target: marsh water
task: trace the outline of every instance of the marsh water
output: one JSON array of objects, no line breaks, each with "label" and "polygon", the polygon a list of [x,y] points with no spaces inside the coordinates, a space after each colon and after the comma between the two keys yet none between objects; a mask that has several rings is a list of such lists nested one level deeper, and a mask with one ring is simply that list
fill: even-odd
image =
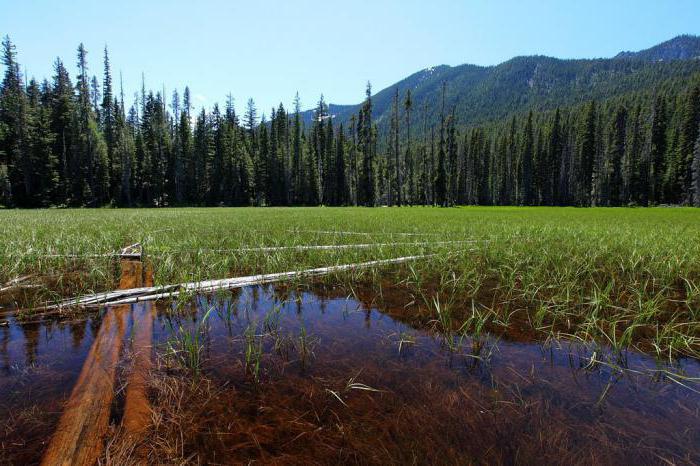
[{"label": "marsh water", "polygon": [[[484,335],[479,338],[443,334],[426,327],[414,327],[379,309],[346,297],[292,291],[267,287],[248,287],[233,294],[201,296],[185,304],[159,304],[154,333],[158,354],[181,354],[183,335],[201,335],[201,368],[199,375],[180,371],[170,376],[210,380],[215,397],[188,399],[186,409],[197,416],[182,446],[204,463],[237,463],[255,460],[265,463],[458,464],[477,463],[700,463],[700,383],[700,362],[682,359],[667,367],[650,357],[632,351],[615,356],[606,348],[558,342],[515,342]],[[0,331],[0,463],[27,464],[39,461],[100,324],[99,316],[84,321],[19,324],[12,319]]]}]

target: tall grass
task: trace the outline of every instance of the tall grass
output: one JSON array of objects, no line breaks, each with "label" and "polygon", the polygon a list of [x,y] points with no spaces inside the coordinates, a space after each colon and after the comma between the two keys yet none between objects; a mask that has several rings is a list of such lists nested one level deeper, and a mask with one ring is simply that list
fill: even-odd
[{"label": "tall grass", "polygon": [[[321,281],[348,287],[369,282],[379,296],[385,294],[387,286],[402,286],[429,300],[439,295],[441,309],[450,301],[449,312],[465,321],[472,317],[471,299],[491,310],[487,326],[507,327],[524,321],[542,338],[557,336],[611,344],[617,348],[636,347],[665,359],[682,355],[700,357],[700,211],[691,208],[607,209],[479,207],[445,209],[418,207],[383,209],[345,208],[244,208],[0,211],[0,283],[31,273],[45,286],[43,298],[50,299],[115,288],[119,275],[114,258],[90,256],[112,252],[125,245],[140,241],[153,261],[156,284],[282,271],[434,252],[432,258],[386,272],[382,270],[355,271],[324,277]],[[240,247],[441,241],[474,239],[472,244],[404,245],[360,249],[253,252],[237,251]]]}]

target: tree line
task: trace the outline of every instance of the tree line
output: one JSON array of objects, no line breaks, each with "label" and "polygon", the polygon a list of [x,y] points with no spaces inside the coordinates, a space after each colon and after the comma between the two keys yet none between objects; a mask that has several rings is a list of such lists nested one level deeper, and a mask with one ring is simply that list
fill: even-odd
[{"label": "tree line", "polygon": [[0,90],[0,205],[11,207],[84,206],[277,205],[556,205],[601,206],[677,204],[700,205],[700,81],[696,76],[677,85],[551,110],[514,115],[506,120],[468,127],[460,126],[454,109],[446,108],[444,84],[437,125],[427,115],[437,109],[415,108],[410,91],[394,93],[389,122],[381,122],[382,132],[373,118],[372,90],[368,83],[364,103],[347,124],[335,124],[322,95],[310,125],[303,124],[298,94],[290,112],[281,104],[262,117],[251,98],[239,117],[230,96],[224,106],[194,111],[189,88],[169,96],[143,88],[128,105],[122,91],[115,92],[108,51],[104,50],[102,79],[89,75],[86,49],[79,45],[75,83],[62,60],[56,58],[52,79],[41,82],[23,77],[14,45],[7,36],[2,42],[4,75]]}]

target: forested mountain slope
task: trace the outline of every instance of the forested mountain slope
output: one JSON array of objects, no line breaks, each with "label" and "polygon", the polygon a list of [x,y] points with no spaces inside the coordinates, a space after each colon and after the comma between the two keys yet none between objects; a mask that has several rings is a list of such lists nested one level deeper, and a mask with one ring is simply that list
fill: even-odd
[{"label": "forested mountain slope", "polygon": [[[415,113],[413,125],[419,133],[426,122],[428,127],[439,122],[442,85],[446,86],[445,107],[454,111],[458,126],[468,126],[502,118],[511,114],[531,110],[548,110],[592,100],[600,100],[642,90],[653,89],[670,78],[684,78],[700,71],[700,41],[700,37],[684,35],[637,53],[625,52],[618,54],[615,58],[566,60],[542,56],[517,57],[496,66],[482,67],[468,64],[452,67],[444,65],[422,70],[373,95],[373,116],[381,132],[387,130],[392,98],[397,88],[402,96],[410,88],[414,108],[421,111]],[[329,112],[338,123],[348,123],[351,115],[358,112],[360,105],[339,105],[329,104]],[[304,112],[304,119],[307,124],[313,119],[314,110]]]},{"label": "forested mountain slope", "polygon": [[683,36],[653,49],[612,59],[564,60],[538,56],[516,58],[495,67],[464,66],[431,68],[410,76],[396,86],[373,95],[369,86],[361,106],[329,107],[321,100],[312,117],[296,107],[290,111],[281,104],[262,123],[252,98],[240,114],[230,100],[195,112],[188,87],[169,95],[144,89],[130,103],[114,88],[108,50],[104,49],[101,78],[90,74],[85,46],[79,45],[74,76],[61,59],[54,60],[54,75],[41,81],[24,75],[14,43],[7,36],[2,43],[2,81],[0,85],[0,207],[88,206],[267,205],[389,205],[420,204],[449,206],[458,204],[606,206],[680,204],[700,206],[700,61],[694,58],[696,38]]}]

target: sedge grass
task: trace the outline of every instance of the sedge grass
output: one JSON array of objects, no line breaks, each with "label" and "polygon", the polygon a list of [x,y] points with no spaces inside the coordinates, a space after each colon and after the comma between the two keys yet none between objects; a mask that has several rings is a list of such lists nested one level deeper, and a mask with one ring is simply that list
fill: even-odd
[{"label": "sedge grass", "polygon": [[[319,281],[351,288],[360,283],[370,283],[380,298],[392,282],[429,301],[439,296],[441,313],[447,306],[450,317],[474,324],[471,300],[489,308],[489,323],[506,327],[515,321],[528,323],[539,337],[562,336],[610,344],[617,350],[633,346],[666,359],[682,356],[700,357],[700,211],[691,208],[607,209],[484,207],[450,208],[415,207],[384,209],[344,208],[272,208],[128,209],[1,211],[0,284],[31,273],[43,284],[43,291],[26,297],[32,304],[115,288],[119,271],[114,257],[102,256],[139,241],[153,261],[155,285],[260,273],[269,273],[427,253],[435,256],[408,266],[330,274]],[[319,250],[239,251],[243,248],[279,246],[368,244],[382,244],[371,248]],[[474,241],[466,244],[446,244],[442,241]],[[434,312],[433,320],[447,317]],[[306,285],[302,278],[291,285]]]}]

